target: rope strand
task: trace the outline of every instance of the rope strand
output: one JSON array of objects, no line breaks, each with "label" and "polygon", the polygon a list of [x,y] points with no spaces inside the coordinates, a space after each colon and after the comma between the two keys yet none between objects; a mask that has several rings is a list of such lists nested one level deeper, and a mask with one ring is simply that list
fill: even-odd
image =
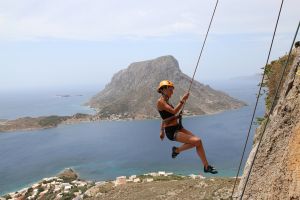
[{"label": "rope strand", "polygon": [[[211,17],[210,21],[205,37],[200,53],[197,61],[196,67],[195,67],[191,82],[190,83],[188,90],[188,94],[190,92],[194,79],[196,72],[198,68],[199,64],[204,48],[204,47],[206,43],[207,37],[211,27],[212,22],[214,18],[215,13],[219,2],[219,0],[217,0],[214,8],[213,13]],[[184,112],[183,111],[186,101],[184,101],[183,105],[180,112],[179,111],[180,115]]]},{"label": "rope strand", "polygon": [[277,86],[276,92],[274,96],[270,110],[268,114],[266,123],[265,123],[263,131],[260,137],[257,149],[256,149],[254,157],[252,163],[251,163],[249,171],[247,175],[246,181],[243,188],[240,200],[243,196],[249,179],[254,163],[260,146],[262,139],[265,133],[268,122],[269,122],[270,116],[275,106],[276,99],[279,92],[279,91],[283,78],[285,72],[291,56],[293,46],[297,36],[299,29],[300,25],[300,21],[299,21],[297,29],[293,39],[293,41],[291,45],[287,60],[284,67],[282,71],[280,80]]},{"label": "rope strand", "polygon": [[192,80],[189,87],[188,92],[190,92],[191,87],[194,80],[195,75],[198,67],[199,65],[200,60],[204,49],[204,47],[206,43],[207,37],[210,30],[211,25],[215,14],[216,10],[219,0],[216,1],[216,2],[212,16],[210,20],[209,26],[207,30],[203,44],[198,58],[197,62],[192,78]]},{"label": "rope strand", "polygon": [[248,142],[248,141],[252,127],[252,126],[256,112],[262,88],[264,79],[265,79],[266,69],[266,67],[269,62],[269,60],[271,52],[273,45],[274,40],[277,29],[278,24],[280,17],[284,0],[282,0],[279,11],[275,27],[272,38],[268,54],[265,66],[263,75],[260,83],[260,87],[258,93],[255,105],[252,116],[248,131],[242,154],[239,165],[235,180],[234,185],[232,192],[231,198],[233,197],[238,177],[241,167],[245,152]]}]

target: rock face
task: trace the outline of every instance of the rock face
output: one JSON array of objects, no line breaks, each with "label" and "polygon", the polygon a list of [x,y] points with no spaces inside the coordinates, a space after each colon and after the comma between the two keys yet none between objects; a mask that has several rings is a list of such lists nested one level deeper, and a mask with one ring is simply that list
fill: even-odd
[{"label": "rock face", "polygon": [[[272,113],[263,138],[255,161],[252,170],[245,192],[243,199],[300,199],[300,115],[300,73],[298,74],[300,70],[300,48],[298,51],[294,51],[295,58],[287,76],[286,77],[274,110]],[[241,189],[245,182],[245,178],[248,173],[250,165],[253,161],[254,153],[256,151],[258,143],[258,139],[262,133],[262,130],[265,122],[257,129],[254,140],[253,148],[247,161],[237,195],[241,194]]]},{"label": "rock face", "polygon": [[[167,79],[173,81],[175,85],[175,91],[171,101],[175,104],[177,104],[181,97],[188,89],[191,79],[191,78],[181,72],[177,60],[171,56],[164,56],[153,60],[132,63],[128,68],[120,71],[114,75],[110,83],[106,85],[105,89],[92,98],[89,103],[90,106],[96,108],[99,112],[99,116],[108,117],[114,115],[118,115],[119,118],[133,118],[137,119],[154,118],[158,117],[158,113],[156,110],[156,102],[160,95],[155,91],[160,81]],[[194,115],[211,114],[230,109],[235,109],[245,105],[243,102],[234,99],[222,92],[216,91],[211,88],[196,81],[194,81],[191,90],[191,95],[185,107],[186,114]]]},{"label": "rock face", "polygon": [[212,178],[203,180],[199,179],[190,179],[157,181],[140,183],[131,183],[115,187],[107,187],[107,185],[101,186],[96,186],[93,188],[94,192],[93,196],[86,199],[90,200],[120,200],[118,199],[131,200],[139,199],[148,200],[163,200],[167,199],[172,200],[197,200],[201,199],[222,200],[230,200],[231,191],[234,180],[232,179]]},{"label": "rock face", "polygon": [[70,168],[68,168],[66,169],[58,175],[58,177],[64,180],[68,181],[72,181],[77,179],[78,177],[78,176],[74,170]]}]

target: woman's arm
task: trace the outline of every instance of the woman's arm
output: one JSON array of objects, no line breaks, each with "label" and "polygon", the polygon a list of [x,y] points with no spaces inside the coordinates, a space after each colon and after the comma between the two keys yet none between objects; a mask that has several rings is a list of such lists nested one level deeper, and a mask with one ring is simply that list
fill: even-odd
[{"label": "woman's arm", "polygon": [[162,132],[164,129],[164,125],[163,127],[164,123],[162,119],[160,129]]},{"label": "woman's arm", "polygon": [[159,101],[158,105],[158,109],[161,110],[165,110],[173,114],[176,114],[182,107],[183,103],[179,103],[175,108],[173,108],[168,104],[164,101],[162,100],[160,101]]},{"label": "woman's arm", "polygon": [[176,114],[178,113],[184,104],[184,103],[187,99],[189,95],[189,93],[186,93],[182,98],[175,108],[172,108],[169,104],[168,105],[165,101],[161,100],[158,101],[158,105],[157,106],[159,110],[165,110],[175,115]]}]

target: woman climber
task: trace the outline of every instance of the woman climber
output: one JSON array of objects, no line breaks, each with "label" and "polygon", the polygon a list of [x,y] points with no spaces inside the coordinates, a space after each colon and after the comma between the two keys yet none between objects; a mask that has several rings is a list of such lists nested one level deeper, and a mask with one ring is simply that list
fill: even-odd
[{"label": "woman climber", "polygon": [[171,97],[174,89],[174,85],[171,81],[167,80],[161,81],[157,90],[161,95],[157,102],[157,108],[162,118],[160,137],[163,141],[165,134],[169,140],[176,141],[184,144],[179,147],[172,146],[172,158],[176,158],[177,155],[181,152],[191,148],[196,147],[197,153],[201,159],[204,167],[204,172],[209,173],[216,174],[217,172],[215,168],[208,164],[203,146],[200,138],[196,136],[191,132],[185,129],[182,125],[180,119],[178,124],[178,119],[181,118],[181,113],[177,114],[182,108],[185,102],[189,98],[189,93],[186,93],[175,108],[168,102]]}]

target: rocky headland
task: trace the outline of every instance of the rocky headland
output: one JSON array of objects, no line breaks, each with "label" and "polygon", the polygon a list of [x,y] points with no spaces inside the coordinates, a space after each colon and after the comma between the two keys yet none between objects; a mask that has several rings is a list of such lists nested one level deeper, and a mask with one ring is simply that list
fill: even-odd
[{"label": "rocky headland", "polygon": [[[112,78],[110,83],[100,92],[91,99],[87,104],[97,110],[97,114],[91,115],[78,113],[72,116],[52,116],[30,117],[25,117],[12,120],[0,120],[0,132],[9,132],[21,130],[32,130],[50,128],[56,127],[60,124],[71,124],[83,122],[88,122],[102,120],[118,120],[151,119],[159,117],[156,108],[156,100],[160,97],[156,90],[160,81],[166,79],[172,80],[175,84],[175,92],[172,98],[174,104],[178,102],[181,96],[185,93],[189,86],[191,78],[181,72],[177,60],[172,56],[164,56],[151,60],[133,63],[127,68],[116,73]],[[214,90],[210,86],[202,84],[194,80],[191,90],[191,94],[184,111],[184,115],[196,115],[213,114],[232,109],[236,109],[246,105],[246,104],[229,96],[223,92]],[[59,95],[63,97],[67,97],[70,95]]]},{"label": "rocky headland", "polygon": [[4,120],[0,121],[0,132],[9,132],[21,130],[24,131],[28,131],[41,129],[52,128],[56,127],[60,124],[71,124],[83,122],[89,122],[97,119],[97,116],[90,115],[86,114],[78,113],[72,116],[58,116],[54,115],[50,116],[32,117],[25,117],[19,118],[15,120]]}]

